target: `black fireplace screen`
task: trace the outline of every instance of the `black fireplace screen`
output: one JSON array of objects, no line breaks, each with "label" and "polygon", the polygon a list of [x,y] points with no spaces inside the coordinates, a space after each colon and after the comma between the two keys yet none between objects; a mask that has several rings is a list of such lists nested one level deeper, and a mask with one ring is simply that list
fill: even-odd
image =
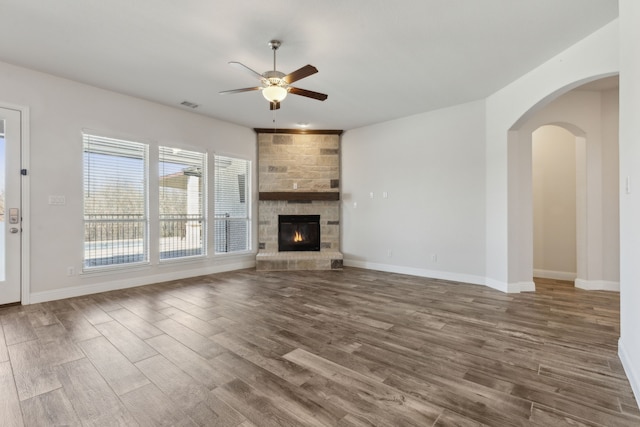
[{"label": "black fireplace screen", "polygon": [[320,215],[279,215],[278,230],[278,251],[320,251]]}]

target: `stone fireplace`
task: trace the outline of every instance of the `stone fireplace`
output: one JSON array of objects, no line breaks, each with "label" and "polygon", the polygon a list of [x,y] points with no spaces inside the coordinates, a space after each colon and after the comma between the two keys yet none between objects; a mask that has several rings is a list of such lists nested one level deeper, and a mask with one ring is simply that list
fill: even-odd
[{"label": "stone fireplace", "polygon": [[[258,211],[259,221],[258,239],[259,245],[256,263],[257,270],[317,270],[342,269],[343,254],[339,251],[340,235],[340,138],[341,131],[319,131],[315,133],[282,130],[256,129],[258,136],[258,171],[259,193]],[[297,238],[305,241],[296,241],[296,231],[300,234]],[[316,240],[312,245],[308,239]]]}]

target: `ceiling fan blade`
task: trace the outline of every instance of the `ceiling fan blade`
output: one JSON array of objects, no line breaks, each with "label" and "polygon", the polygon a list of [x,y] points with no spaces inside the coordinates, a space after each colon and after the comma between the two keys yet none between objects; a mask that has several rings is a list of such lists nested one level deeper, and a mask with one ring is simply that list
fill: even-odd
[{"label": "ceiling fan blade", "polygon": [[245,92],[259,90],[263,89],[263,87],[252,87],[248,88],[244,88],[232,90],[220,91],[219,94],[231,94]]},{"label": "ceiling fan blade", "polygon": [[275,110],[280,109],[280,102],[270,102],[270,110]]},{"label": "ceiling fan blade", "polygon": [[262,81],[266,80],[265,79],[261,74],[241,63],[232,61],[233,62],[229,62],[229,65],[234,66],[232,67],[237,68],[257,78]]},{"label": "ceiling fan blade", "polygon": [[297,70],[290,73],[282,78],[288,85],[294,82],[309,76],[318,72],[317,68],[311,65],[307,65]]},{"label": "ceiling fan blade", "polygon": [[311,98],[322,101],[326,100],[328,97],[328,95],[321,93],[307,90],[294,87],[290,87],[288,88],[290,93],[294,94]]}]

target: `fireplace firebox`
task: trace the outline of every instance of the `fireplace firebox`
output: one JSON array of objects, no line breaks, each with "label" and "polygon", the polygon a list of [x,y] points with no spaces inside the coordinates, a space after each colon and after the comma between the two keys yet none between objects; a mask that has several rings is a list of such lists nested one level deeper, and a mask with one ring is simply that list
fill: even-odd
[{"label": "fireplace firebox", "polygon": [[289,251],[320,251],[320,215],[279,215],[278,224],[278,249],[280,252]]}]

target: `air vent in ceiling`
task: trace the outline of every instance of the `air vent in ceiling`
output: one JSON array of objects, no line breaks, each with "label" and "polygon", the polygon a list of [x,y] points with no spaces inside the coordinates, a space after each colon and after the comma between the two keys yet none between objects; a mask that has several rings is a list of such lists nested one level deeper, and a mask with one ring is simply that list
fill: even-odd
[{"label": "air vent in ceiling", "polygon": [[200,105],[184,100],[186,101],[181,102],[181,104],[180,105],[194,109],[198,107]]}]

